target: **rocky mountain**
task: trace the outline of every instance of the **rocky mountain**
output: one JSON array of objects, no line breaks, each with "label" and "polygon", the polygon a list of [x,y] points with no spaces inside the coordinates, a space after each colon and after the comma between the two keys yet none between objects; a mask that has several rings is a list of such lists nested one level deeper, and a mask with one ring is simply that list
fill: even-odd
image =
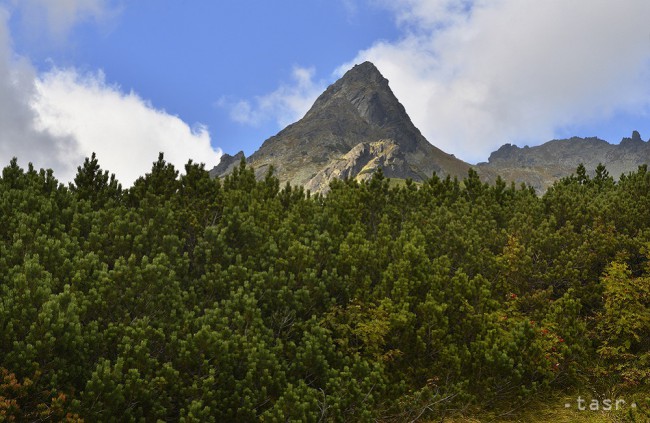
[{"label": "rocky mountain", "polygon": [[229,154],[225,153],[222,155],[219,164],[213,168],[210,172],[212,175],[217,176],[229,174],[233,169],[236,166],[241,162],[241,159],[245,159],[244,151],[240,151],[240,152],[233,156]]},{"label": "rocky mountain", "polygon": [[[371,62],[366,62],[355,66],[322,93],[304,117],[265,141],[259,149],[245,161],[256,170],[257,177],[262,177],[271,166],[281,182],[304,187],[313,192],[327,192],[331,180],[338,178],[368,179],[380,167],[388,178],[424,181],[435,172],[442,177],[449,175],[464,178],[469,168],[474,167],[484,181],[493,182],[499,175],[505,180],[532,185],[538,193],[543,193],[557,180],[573,173],[581,162],[592,174],[599,163],[604,163],[613,177],[636,170],[640,164],[650,163],[650,142],[644,142],[637,131],[616,145],[597,138],[574,138],[550,141],[535,147],[519,147],[507,143],[491,154],[487,162],[472,166],[437,148],[427,141],[411,121],[404,108],[390,89],[388,82]],[[210,172],[214,176],[225,176],[245,157],[243,151],[233,156],[224,153],[219,164]]]},{"label": "rocky mountain", "polygon": [[[365,62],[352,68],[340,79],[326,89],[303,118],[265,141],[259,149],[246,160],[261,177],[272,165],[275,173],[282,182],[305,186],[313,192],[325,192],[331,179],[343,177],[366,178],[381,166],[386,177],[403,179],[410,178],[419,181],[427,179],[435,172],[439,175],[465,176],[470,165],[442,151],[429,143],[411,121],[404,108],[390,89],[388,82],[371,62]],[[216,176],[227,174],[243,153],[236,156],[225,155],[221,162],[211,173]]]},{"label": "rocky mountain", "polygon": [[574,173],[578,165],[582,163],[586,167],[587,171],[593,173],[596,167],[601,163],[605,165],[610,175],[617,179],[621,174],[636,171],[639,165],[650,163],[650,142],[644,142],[639,133],[635,130],[630,138],[623,138],[619,144],[611,144],[599,138],[584,138],[574,137],[569,139],[553,140],[534,147],[519,147],[509,144],[504,145],[490,155],[487,163],[481,163],[477,164],[477,170],[489,180],[498,174],[504,179],[519,183],[523,182],[532,185],[539,193],[543,192],[556,180]]}]

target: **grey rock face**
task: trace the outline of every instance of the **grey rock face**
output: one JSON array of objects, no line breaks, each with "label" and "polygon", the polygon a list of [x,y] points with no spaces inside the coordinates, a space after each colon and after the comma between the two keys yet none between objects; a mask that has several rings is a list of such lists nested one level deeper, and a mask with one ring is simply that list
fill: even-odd
[{"label": "grey rock face", "polygon": [[[322,191],[335,175],[344,174],[356,177],[356,167],[345,170],[341,168],[342,163],[357,166],[361,159],[350,160],[358,151],[351,151],[360,145],[375,154],[373,163],[385,168],[381,163],[391,163],[395,170],[384,172],[396,178],[411,178],[417,181],[424,180],[436,172],[444,176],[448,174],[461,177],[467,174],[469,165],[442,151],[430,144],[413,124],[402,105],[393,94],[388,82],[371,62],[365,62],[352,68],[340,79],[325,90],[303,118],[265,141],[260,148],[246,160],[261,177],[271,165],[282,183],[287,181],[294,185],[308,186],[314,191]],[[397,165],[397,159],[379,158],[378,144],[392,150],[389,145],[396,145],[404,165]],[[213,171],[218,176],[228,172]],[[229,167],[220,165],[220,170]],[[371,148],[372,143],[380,142]]]},{"label": "grey rock face", "polygon": [[333,159],[306,184],[305,188],[313,192],[325,193],[329,191],[329,182],[334,179],[345,179],[349,178],[361,181],[370,179],[380,167],[386,177],[403,179],[408,178],[417,180],[421,177],[410,168],[406,157],[397,144],[392,140],[378,140],[380,141],[359,143],[342,157]]},{"label": "grey rock face", "polygon": [[245,156],[243,151],[240,151],[234,156],[227,154],[223,154],[218,165],[216,166],[209,172],[212,177],[228,174],[238,165]]},{"label": "grey rock face", "polygon": [[599,138],[583,138],[575,137],[568,139],[554,140],[535,147],[523,148],[507,144],[491,154],[488,163],[482,163],[478,165],[478,170],[486,175],[490,174],[494,175],[499,174],[505,179],[530,184],[540,193],[544,192],[556,180],[574,173],[579,164],[583,164],[593,176],[596,167],[601,163],[605,165],[610,175],[617,179],[621,174],[636,171],[639,165],[650,163],[650,143],[643,141],[639,132],[634,131],[631,138],[623,138],[618,145],[609,143]]}]

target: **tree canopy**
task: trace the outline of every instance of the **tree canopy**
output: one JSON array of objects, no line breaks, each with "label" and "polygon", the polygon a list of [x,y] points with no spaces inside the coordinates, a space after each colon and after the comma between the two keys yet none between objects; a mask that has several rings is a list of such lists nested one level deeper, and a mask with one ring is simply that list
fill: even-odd
[{"label": "tree canopy", "polygon": [[160,155],[150,171],[126,190],[92,156],[80,166],[73,184],[60,184],[50,170],[21,169],[13,159],[0,176],[0,421],[66,420],[71,421],[415,421],[493,409],[512,410],[539,393],[562,389],[583,389],[603,394],[622,393],[638,399],[637,416],[647,416],[650,364],[650,173],[645,166],[615,181],[601,165],[592,179],[582,167],[538,198],[530,187],[483,183],[472,170],[464,181],[434,176],[423,183],[392,184],[379,172],[366,182],[335,180],[328,195],[313,195],[299,187],[281,186],[271,172],[260,180],[244,162],[224,179],[212,179],[202,165],[189,162],[181,174]]}]

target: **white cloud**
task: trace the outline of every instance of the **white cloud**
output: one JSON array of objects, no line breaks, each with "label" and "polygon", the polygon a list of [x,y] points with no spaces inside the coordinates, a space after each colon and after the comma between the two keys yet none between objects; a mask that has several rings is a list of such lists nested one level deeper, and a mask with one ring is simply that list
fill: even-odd
[{"label": "white cloud", "polygon": [[283,127],[302,118],[326,86],[324,81],[313,81],[315,70],[312,68],[294,67],[292,74],[292,84],[284,84],[274,91],[268,94],[255,97],[253,101],[241,100],[234,102],[222,98],[219,102],[220,107],[230,107],[230,116],[234,121],[248,125],[257,126],[270,120],[275,120],[279,126]]},{"label": "white cloud", "polygon": [[117,14],[120,9],[114,4],[116,0],[11,0],[12,5],[20,12],[22,22],[24,27],[29,29],[33,36],[45,36],[45,38],[59,43],[65,41],[70,30],[77,24],[84,21],[105,22]]},{"label": "white cloud", "polygon": [[222,150],[212,148],[208,129],[200,125],[193,129],[179,118],[157,109],[134,93],[123,93],[119,87],[107,84],[102,73],[80,74],[73,69],[55,69],[38,78],[36,85],[38,94],[34,97],[33,106],[38,115],[37,128],[54,136],[75,139],[78,144],[78,151],[87,157],[95,151],[102,167],[115,173],[122,183],[128,185],[151,169],[151,164],[162,150],[165,154],[165,159],[181,170],[189,159],[205,163],[208,169],[218,164]]},{"label": "white cloud", "polygon": [[[8,28],[9,12],[0,5],[0,167],[5,167],[14,156],[24,166],[30,161],[38,168],[52,168],[59,180],[67,182],[72,180],[84,158],[96,152],[102,167],[114,173],[123,184],[128,186],[138,177],[149,171],[159,152],[164,152],[166,160],[181,170],[189,159],[205,163],[208,168],[218,163],[222,151],[211,147],[210,136],[206,128],[199,125],[194,129],[177,117],[157,109],[134,93],[124,93],[119,87],[106,84],[102,72],[81,74],[74,69],[54,69],[40,76],[27,58],[17,56],[12,49],[10,32]],[[90,6],[91,2],[76,2]]]},{"label": "white cloud", "polygon": [[23,165],[30,160],[36,167],[50,167],[56,169],[61,173],[69,174],[80,159],[75,153],[77,148],[75,140],[69,137],[56,137],[51,134],[37,130],[33,124],[38,115],[32,108],[30,102],[36,92],[35,80],[36,72],[28,60],[16,56],[11,48],[11,38],[7,23],[10,14],[0,6],[0,167],[6,166],[13,157],[18,157]]},{"label": "white cloud", "polygon": [[555,132],[566,125],[585,123],[605,118],[616,112],[640,112],[647,109],[650,96],[650,30],[646,22],[650,13],[650,1],[632,0],[623,3],[610,0],[539,1],[534,0],[466,1],[436,0],[377,0],[394,11],[404,36],[396,42],[377,42],[339,70],[347,69],[353,64],[370,59],[390,81],[392,88],[416,124],[433,144],[468,161],[484,161],[492,150],[506,142],[541,142],[552,138]]}]

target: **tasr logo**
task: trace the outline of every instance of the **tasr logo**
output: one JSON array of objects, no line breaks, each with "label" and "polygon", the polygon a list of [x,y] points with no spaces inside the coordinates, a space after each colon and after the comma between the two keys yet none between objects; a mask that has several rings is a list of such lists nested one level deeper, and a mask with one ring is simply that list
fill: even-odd
[{"label": "tasr logo", "polygon": [[[622,410],[627,407],[636,408],[636,403],[633,402],[629,404],[623,399],[620,398],[616,399],[610,399],[606,398],[601,400],[595,398],[588,400],[579,396],[578,396],[575,403],[577,410],[582,411],[613,411]],[[565,408],[572,408],[575,404],[567,402],[565,404]]]}]

